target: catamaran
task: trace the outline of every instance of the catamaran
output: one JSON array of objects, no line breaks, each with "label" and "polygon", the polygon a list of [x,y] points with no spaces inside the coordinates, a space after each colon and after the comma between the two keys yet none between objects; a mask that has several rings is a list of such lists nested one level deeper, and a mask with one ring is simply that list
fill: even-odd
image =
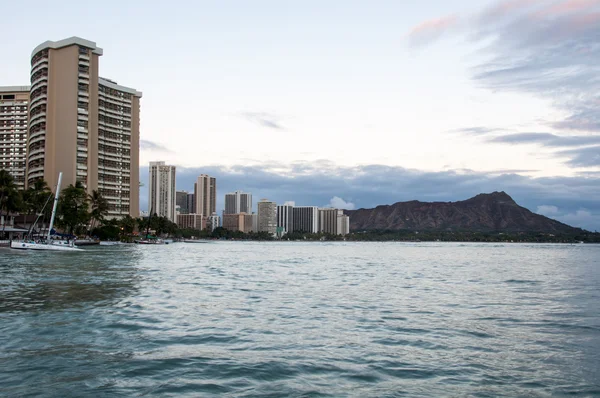
[{"label": "catamaran", "polygon": [[60,240],[51,240],[51,233],[53,229],[57,208],[60,192],[60,188],[62,177],[62,172],[60,172],[58,178],[52,213],[47,236],[45,241],[21,240],[13,240],[10,247],[14,249],[35,250],[69,251],[83,251],[82,249],[75,247],[75,240],[70,240],[66,241]]}]

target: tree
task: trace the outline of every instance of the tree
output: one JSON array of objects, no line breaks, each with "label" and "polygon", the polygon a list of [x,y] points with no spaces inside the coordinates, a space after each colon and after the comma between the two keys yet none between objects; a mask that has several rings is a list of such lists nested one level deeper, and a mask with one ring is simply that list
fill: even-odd
[{"label": "tree", "polygon": [[90,216],[91,222],[90,230],[93,230],[97,224],[99,222],[103,221],[109,210],[109,204],[107,200],[101,195],[99,191],[93,190],[91,194],[88,196],[88,200],[91,210]]},{"label": "tree", "polygon": [[43,211],[45,218],[50,215],[52,207],[47,205],[45,209],[44,204],[49,203],[49,198],[53,197],[51,190],[45,180],[40,178],[35,180],[33,184],[29,186],[27,190],[23,192],[24,209],[28,215],[41,213]]},{"label": "tree", "polygon": [[85,189],[81,183],[82,182],[77,182],[75,186],[71,184],[61,192],[59,201],[57,225],[67,229],[68,233],[72,234],[78,230],[82,226],[88,223],[90,219],[88,199]]},{"label": "tree", "polygon": [[[18,211],[22,205],[21,198],[13,177],[7,171],[2,169],[0,172],[0,215],[8,216],[12,212]],[[3,231],[4,233],[7,222],[5,218],[3,225]]]}]

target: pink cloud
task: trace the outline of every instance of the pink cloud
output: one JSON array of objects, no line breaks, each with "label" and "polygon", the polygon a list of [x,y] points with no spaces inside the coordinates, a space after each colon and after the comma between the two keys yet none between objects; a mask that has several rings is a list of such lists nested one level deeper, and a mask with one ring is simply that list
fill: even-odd
[{"label": "pink cloud", "polygon": [[528,8],[533,5],[540,4],[541,0],[506,0],[500,2],[486,10],[483,15],[485,19],[493,19],[502,17],[510,13],[524,9]]},{"label": "pink cloud", "polygon": [[455,15],[427,20],[416,26],[409,32],[408,36],[413,45],[423,45],[433,41],[441,36],[446,31],[457,24],[458,19]]},{"label": "pink cloud", "polygon": [[553,15],[559,15],[571,13],[584,10],[600,5],[600,0],[568,0],[563,2],[555,4],[547,9],[545,10],[548,14]]}]

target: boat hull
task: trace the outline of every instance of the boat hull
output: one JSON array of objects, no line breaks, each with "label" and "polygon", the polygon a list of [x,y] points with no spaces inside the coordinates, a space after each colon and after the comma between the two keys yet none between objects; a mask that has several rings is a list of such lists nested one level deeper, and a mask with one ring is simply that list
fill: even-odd
[{"label": "boat hull", "polygon": [[51,243],[49,244],[45,243],[41,243],[18,241],[12,241],[10,247],[14,249],[29,250],[36,250],[59,251],[83,251],[83,249],[78,248],[66,243]]}]

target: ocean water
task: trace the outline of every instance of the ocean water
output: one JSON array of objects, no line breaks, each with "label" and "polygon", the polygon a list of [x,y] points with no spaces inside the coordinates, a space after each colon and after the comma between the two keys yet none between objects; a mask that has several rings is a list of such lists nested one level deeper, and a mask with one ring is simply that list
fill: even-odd
[{"label": "ocean water", "polygon": [[234,397],[271,396],[438,397],[442,396],[497,397],[600,396],[600,245],[401,243],[262,243],[220,242],[201,244],[178,243],[162,246],[91,247],[84,253],[36,253],[0,249],[0,396],[227,396]]}]

